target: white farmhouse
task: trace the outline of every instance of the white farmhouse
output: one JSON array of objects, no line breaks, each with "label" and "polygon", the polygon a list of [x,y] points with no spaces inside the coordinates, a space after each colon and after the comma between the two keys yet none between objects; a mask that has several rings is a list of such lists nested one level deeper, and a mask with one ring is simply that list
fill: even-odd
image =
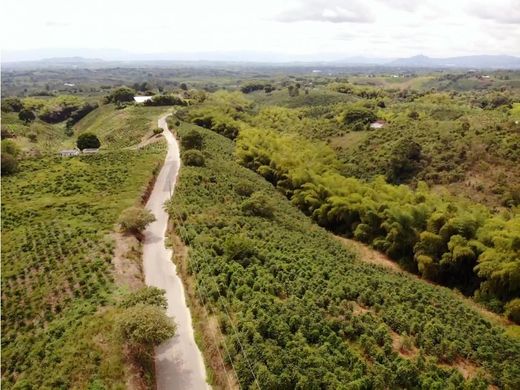
[{"label": "white farmhouse", "polygon": [[370,128],[374,129],[378,129],[381,128],[385,126],[385,122],[380,120],[378,120],[370,124]]},{"label": "white farmhouse", "polygon": [[143,103],[152,99],[154,97],[152,96],[134,96],[134,101],[137,103]]},{"label": "white farmhouse", "polygon": [[80,154],[80,151],[77,149],[71,149],[67,150],[62,150],[58,153],[62,156],[60,157],[69,157],[76,156]]}]

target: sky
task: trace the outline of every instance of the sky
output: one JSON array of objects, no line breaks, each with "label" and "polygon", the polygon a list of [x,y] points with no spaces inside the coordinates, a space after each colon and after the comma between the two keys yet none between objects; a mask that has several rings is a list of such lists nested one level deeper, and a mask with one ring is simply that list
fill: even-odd
[{"label": "sky", "polygon": [[0,24],[2,55],[11,57],[13,52],[30,51],[36,56],[54,52],[48,49],[67,49],[71,55],[86,53],[95,48],[101,56],[117,55],[115,49],[131,53],[191,53],[205,57],[210,53],[242,53],[245,57],[260,53],[268,57],[314,58],[326,60],[360,56],[374,58],[396,58],[422,54],[435,57],[481,54],[499,54],[520,55],[520,0],[181,0],[2,0]]}]

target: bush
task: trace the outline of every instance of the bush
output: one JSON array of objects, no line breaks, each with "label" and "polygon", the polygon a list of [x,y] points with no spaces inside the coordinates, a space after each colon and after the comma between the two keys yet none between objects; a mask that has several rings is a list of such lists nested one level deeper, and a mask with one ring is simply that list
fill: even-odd
[{"label": "bush", "polygon": [[144,287],[144,288],[129,294],[125,296],[120,304],[120,306],[124,308],[129,308],[141,304],[156,306],[163,309],[167,309],[167,301],[165,297],[165,290],[155,287]]},{"label": "bush", "polygon": [[125,342],[133,349],[139,352],[143,352],[152,347],[160,344],[175,335],[176,327],[172,320],[165,313],[163,309],[152,305],[138,304],[127,309],[120,315],[116,322],[116,330],[121,340]]},{"label": "bush", "polygon": [[85,103],[85,104],[76,110],[71,113],[69,118],[66,123],[67,128],[70,128],[89,113],[99,107],[97,103],[89,104],[91,103]]},{"label": "bush", "polygon": [[2,176],[7,175],[11,175],[17,172],[18,168],[18,163],[15,157],[11,154],[2,152],[1,159],[1,174]]},{"label": "bush", "polygon": [[24,109],[23,109],[19,112],[18,116],[20,120],[27,124],[35,120],[36,118],[35,114],[30,110]]},{"label": "bush", "polygon": [[191,166],[196,166],[200,167],[205,165],[205,162],[203,154],[199,150],[193,149],[191,149],[186,151],[183,155],[183,160],[186,165]]},{"label": "bush", "polygon": [[16,158],[17,157],[19,156],[20,150],[19,146],[12,141],[10,140],[5,140],[1,142],[1,153],[4,154],[9,154]]},{"label": "bush", "polygon": [[28,134],[28,138],[32,143],[33,141],[33,143],[37,141],[37,134],[33,132],[32,132]]},{"label": "bush", "polygon": [[203,143],[203,138],[200,132],[194,130],[189,131],[186,135],[182,137],[181,142],[182,147],[185,149],[202,149]]},{"label": "bush", "polygon": [[245,180],[240,180],[235,187],[235,191],[238,195],[245,196],[250,196],[254,191],[254,187],[250,182]]},{"label": "bush", "polygon": [[143,103],[146,106],[163,106],[176,105],[185,106],[188,104],[184,100],[174,95],[154,95],[151,100],[148,100]]},{"label": "bush", "polygon": [[505,313],[508,319],[518,324],[520,324],[520,298],[516,298],[508,302],[505,306]]},{"label": "bush", "polygon": [[410,180],[422,167],[421,161],[422,159],[422,149],[421,145],[409,138],[403,138],[394,146],[387,173],[387,178],[389,182],[398,184]]},{"label": "bush", "polygon": [[241,207],[242,212],[246,215],[263,217],[268,218],[273,217],[273,207],[271,203],[271,199],[265,194],[261,192],[256,192],[251,195],[251,197],[242,202]]},{"label": "bush", "polygon": [[241,92],[243,92],[245,94],[253,92],[258,90],[262,90],[266,88],[271,86],[261,82],[249,82],[241,87]]},{"label": "bush", "polygon": [[15,135],[9,128],[2,126],[1,131],[1,139],[3,140],[9,138],[15,138]]},{"label": "bush", "polygon": [[352,125],[358,124],[361,126],[366,127],[371,123],[377,120],[377,116],[370,110],[365,108],[352,108],[345,111],[340,118],[341,122],[347,125]]},{"label": "bush", "polygon": [[72,116],[80,115],[87,115],[84,111],[88,112],[93,107],[83,101],[84,100],[76,96],[60,95],[60,96],[47,100],[37,99],[45,103],[38,109],[38,117],[42,120],[48,123],[56,123],[61,122]]},{"label": "bush", "polygon": [[122,86],[112,91],[112,93],[105,97],[105,102],[108,103],[114,103],[118,104],[126,102],[132,102],[134,99],[135,94],[135,90],[125,86]]},{"label": "bush", "polygon": [[23,104],[21,100],[15,97],[7,97],[9,98],[2,99],[1,106],[1,111],[4,112],[19,112],[24,108]]},{"label": "bush", "polygon": [[255,245],[253,241],[245,237],[239,236],[235,236],[227,239],[224,244],[224,254],[230,259],[235,261],[244,266],[250,265],[252,259],[257,253]]},{"label": "bush", "polygon": [[77,147],[81,150],[88,148],[99,148],[101,144],[98,138],[95,134],[86,132],[80,135],[77,140]]},{"label": "bush", "polygon": [[132,233],[138,233],[145,229],[147,225],[155,221],[156,219],[154,215],[148,210],[142,207],[131,207],[124,210],[121,215],[119,219],[119,223],[122,229],[127,232]]},{"label": "bush", "polygon": [[153,134],[156,135],[162,134],[164,130],[161,128],[156,128],[153,130]]}]

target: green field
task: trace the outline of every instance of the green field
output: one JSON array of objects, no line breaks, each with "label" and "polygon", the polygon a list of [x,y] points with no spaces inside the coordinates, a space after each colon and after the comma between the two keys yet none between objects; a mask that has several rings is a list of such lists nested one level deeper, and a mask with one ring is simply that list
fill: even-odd
[{"label": "green field", "polygon": [[[121,211],[140,202],[143,192],[164,158],[166,146],[162,143],[156,143],[137,150],[122,150],[111,144],[110,151],[96,155],[67,158],[49,156],[22,159],[19,163],[19,173],[2,178],[2,383],[6,389],[72,389],[99,388],[125,389],[128,375],[123,347],[114,334],[114,322],[120,310],[114,306],[120,293],[113,279],[112,257],[115,244],[111,235]],[[147,112],[148,123],[143,120],[136,123],[129,141],[137,139],[138,134],[144,136],[157,120],[156,111]],[[104,113],[95,113],[100,123],[105,121]],[[82,124],[82,129],[100,131],[87,125]],[[53,140],[60,143],[60,136]]]},{"label": "green field", "polygon": [[157,127],[157,119],[168,110],[164,107],[148,107],[130,106],[123,109],[116,109],[113,104],[107,104],[102,106],[88,115],[74,127],[75,134],[80,134],[85,131],[94,132],[100,139],[102,144],[102,148],[113,149],[117,149],[131,146],[137,144],[151,136],[153,129]]},{"label": "green field", "polygon": [[[169,211],[175,223],[174,230],[189,247],[189,269],[195,281],[200,300],[210,307],[225,337],[222,353],[230,369],[234,369],[242,388],[255,387],[256,380],[264,388],[449,388],[484,389],[491,383],[508,390],[520,386],[520,343],[506,335],[503,329],[492,324],[450,290],[425,283],[405,274],[398,274],[359,261],[348,250],[296,209],[264,179],[234,162],[234,145],[228,139],[199,127],[204,140],[205,167],[184,166]],[[250,207],[256,192],[264,193],[268,201]],[[182,140],[193,127],[182,125],[179,131]]]}]

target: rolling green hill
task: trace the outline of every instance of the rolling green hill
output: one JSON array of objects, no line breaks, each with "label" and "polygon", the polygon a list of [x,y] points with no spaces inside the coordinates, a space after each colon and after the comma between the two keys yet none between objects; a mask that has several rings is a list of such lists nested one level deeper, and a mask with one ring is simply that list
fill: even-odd
[{"label": "rolling green hill", "polygon": [[[225,341],[221,351],[229,370],[234,370],[241,386],[245,388],[260,383],[263,388],[486,388],[488,384],[510,389],[519,387],[520,342],[504,333],[504,329],[491,323],[450,290],[429,284],[403,273],[394,273],[361,261],[323,229],[314,224],[263,178],[234,162],[234,144],[222,136],[201,128],[196,129],[203,137],[202,151],[205,161],[204,167],[184,166],[169,211],[174,223],[174,231],[190,249],[186,266],[196,290],[196,296],[213,314],[204,321],[216,321]],[[195,127],[182,124],[178,131],[182,141]],[[184,148],[181,158],[189,153]]]},{"label": "rolling green hill", "polygon": [[[132,133],[127,139],[111,142],[102,136],[115,132],[114,107],[104,107],[93,111],[88,119],[96,118],[92,123],[82,123],[77,126],[82,131],[95,131],[102,137],[104,150],[98,154],[66,158],[58,157],[49,152],[63,148],[71,138],[62,133],[61,125],[42,125],[37,121],[28,126],[32,132],[41,125],[46,130],[39,133],[39,141],[30,147],[41,148],[41,154],[20,156],[17,174],[2,177],[2,383],[6,389],[92,389],[96,388],[125,389],[129,379],[128,352],[123,341],[118,338],[114,328],[118,316],[124,311],[117,305],[128,286],[115,284],[113,259],[115,245],[113,233],[118,217],[123,209],[140,203],[151,179],[162,163],[166,146],[160,141],[136,150],[121,148],[139,142],[157,122],[158,110],[130,110],[122,116],[128,119],[116,131],[127,129]],[[23,138],[13,119],[8,126],[18,135],[13,141],[25,149]],[[113,127],[104,133],[104,122]],[[45,148],[43,133],[51,146]],[[153,372],[148,372],[146,380],[150,383]]]}]

